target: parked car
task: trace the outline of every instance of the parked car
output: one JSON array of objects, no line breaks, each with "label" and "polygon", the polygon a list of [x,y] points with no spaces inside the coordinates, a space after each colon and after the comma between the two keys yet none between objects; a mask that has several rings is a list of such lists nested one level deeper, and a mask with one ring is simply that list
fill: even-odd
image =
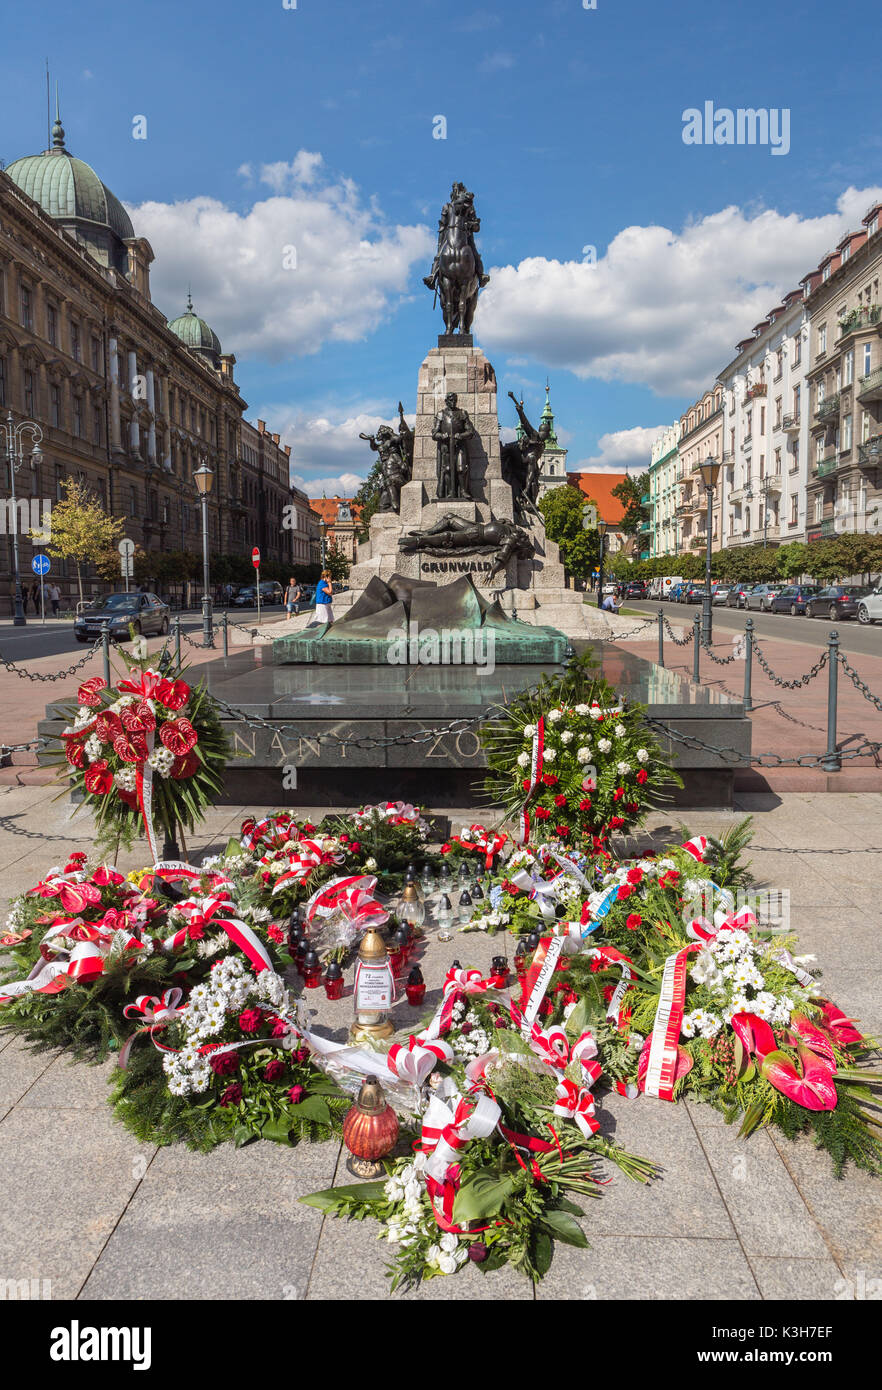
[{"label": "parked car", "polygon": [[770,611],[772,601],[780,591],[780,585],[756,584],[745,593],[743,606],[748,609],[756,609],[760,611]]},{"label": "parked car", "polygon": [[819,593],[819,585],[788,585],[783,588],[771,602],[770,611],[775,612],[787,612],[792,616],[804,615],[807,600]]},{"label": "parked car", "polygon": [[858,621],[863,624],[871,624],[877,621],[882,621],[882,584],[864,597],[859,603],[857,613]]},{"label": "parked car", "polygon": [[806,603],[805,616],[810,618],[827,616],[831,620],[856,616],[859,608],[859,602],[871,593],[869,586],[852,586],[832,585],[822,589]]},{"label": "parked car", "polygon": [[[262,607],[284,604],[284,592],[281,585],[276,581],[265,581],[260,584],[260,601]],[[257,585],[249,585],[240,589],[233,599],[233,605],[239,607],[257,607]]]},{"label": "parked car", "polygon": [[168,633],[170,624],[170,607],[154,594],[137,592],[116,592],[102,598],[96,599],[74,619],[74,633],[76,640],[83,643],[94,641],[101,635],[104,623],[108,621],[111,636],[117,640],[128,640],[130,626],[137,635],[164,635]]},{"label": "parked car", "polygon": [[692,581],[683,586],[683,596],[680,600],[688,604],[697,603],[702,603],[706,593],[705,583]]},{"label": "parked car", "polygon": [[737,582],[731,586],[726,601],[726,607],[741,608],[747,607],[744,597],[752,586],[745,582]]},{"label": "parked car", "polygon": [[731,587],[725,583],[714,583],[712,586],[712,605],[721,606],[725,604]]},{"label": "parked car", "polygon": [[633,580],[624,585],[623,590],[623,594],[625,598],[634,598],[641,599],[646,597],[647,593],[647,586],[645,581],[637,580]]}]

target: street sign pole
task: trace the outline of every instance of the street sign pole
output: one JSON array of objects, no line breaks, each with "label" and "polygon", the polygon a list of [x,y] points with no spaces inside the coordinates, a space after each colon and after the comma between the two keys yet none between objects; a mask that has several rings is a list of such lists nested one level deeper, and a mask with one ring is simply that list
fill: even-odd
[{"label": "street sign pole", "polygon": [[134,542],[129,538],[124,538],[119,542],[118,549],[121,559],[121,572],[122,576],[125,580],[125,592],[129,593],[129,580],[133,574],[133,556],[135,548]]},{"label": "street sign pole", "polygon": [[32,557],[31,564],[31,568],[35,575],[39,576],[40,581],[41,603],[41,623],[45,626],[45,597],[44,578],[45,574],[49,572],[51,565],[49,557],[43,554],[37,554]]},{"label": "street sign pole", "polygon": [[261,619],[260,568],[261,553],[258,547],[254,547],[252,551],[252,563],[255,569],[256,575],[257,616],[258,626],[260,625]]}]

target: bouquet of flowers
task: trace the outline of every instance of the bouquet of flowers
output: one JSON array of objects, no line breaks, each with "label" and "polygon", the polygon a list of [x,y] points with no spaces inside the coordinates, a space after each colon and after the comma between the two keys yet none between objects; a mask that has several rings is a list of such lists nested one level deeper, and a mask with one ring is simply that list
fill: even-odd
[{"label": "bouquet of flowers", "polygon": [[324,829],[338,838],[345,851],[345,867],[348,872],[361,871],[376,874],[381,891],[394,892],[401,886],[407,866],[411,863],[437,862],[437,856],[427,851],[429,826],[419,807],[399,800],[364,807],[345,816],[328,818],[323,824]]},{"label": "bouquet of flowers", "polygon": [[521,695],[481,729],[481,738],[487,753],[488,771],[483,791],[492,802],[503,807],[508,818],[518,820],[522,844],[534,837],[554,838],[569,846],[609,853],[609,835],[638,825],[648,810],[662,798],[666,785],[682,784],[663,756],[639,706],[627,707],[604,681],[588,679],[583,667],[576,663],[564,676],[543,680],[538,689]]},{"label": "bouquet of flowers", "polygon": [[64,747],[62,774],[83,796],[95,815],[99,846],[130,845],[142,825],[154,863],[161,859],[154,830],[157,825],[173,840],[179,827],[193,828],[219,794],[228,750],[214,702],[203,686],[191,687],[179,673],[168,676],[122,653],[129,673],[112,689],[98,676],[79,686],[77,708],[70,711],[70,722],[61,735]]}]

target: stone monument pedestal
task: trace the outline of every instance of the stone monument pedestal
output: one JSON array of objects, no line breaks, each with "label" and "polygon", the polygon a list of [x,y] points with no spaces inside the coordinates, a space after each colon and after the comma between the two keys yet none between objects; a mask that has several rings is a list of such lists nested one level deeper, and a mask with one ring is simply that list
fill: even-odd
[{"label": "stone monument pedestal", "polygon": [[[400,513],[377,513],[371,518],[369,540],[359,543],[357,561],[350,572],[349,591],[335,597],[335,609],[344,610],[354,603],[374,577],[386,581],[396,574],[442,584],[468,574],[483,594],[497,596],[503,609],[528,622],[558,627],[573,636],[582,630],[582,594],[568,588],[557,545],[547,539],[542,521],[534,517],[522,524],[534,543],[531,559],[511,558],[504,576],[498,572],[488,584],[495,554],[456,549],[442,555],[400,551],[398,541],[405,532],[428,530],[447,513],[467,522],[515,519],[511,486],[503,480],[500,448],[497,384],[494,368],[470,337],[441,335],[438,347],[431,349],[419,369],[412,478],[401,490]],[[471,498],[437,499],[437,443],[432,437],[435,420],[450,392],[457,395],[457,406],[467,412],[476,432],[469,441]]]}]

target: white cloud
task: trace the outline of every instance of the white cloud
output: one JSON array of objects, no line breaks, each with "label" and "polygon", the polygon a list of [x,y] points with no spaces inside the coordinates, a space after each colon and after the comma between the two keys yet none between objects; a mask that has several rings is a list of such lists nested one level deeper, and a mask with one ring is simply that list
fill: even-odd
[{"label": "white cloud", "polygon": [[[249,416],[263,418],[273,422],[272,429],[280,433],[282,442],[292,445],[292,464],[297,486],[301,487],[311,496],[321,496],[323,489],[329,495],[352,495],[369,472],[376,457],[366,442],[359,439],[359,433],[375,434],[380,424],[397,425],[397,403],[363,402],[344,416],[313,414],[302,408],[278,403],[270,403],[249,411]],[[411,416],[408,421],[413,426],[415,418]]]},{"label": "white cloud", "polygon": [[171,318],[180,310],[191,282],[196,311],[214,327],[227,351],[274,360],[318,352],[327,342],[363,340],[391,315],[407,292],[413,266],[430,261],[435,239],[426,226],[389,224],[373,202],[366,202],[352,180],[327,176],[320,154],[300,150],[289,163],[239,167],[244,180],[257,178],[277,194],[256,203],[242,215],[213,198],[201,196],[173,204],[150,202],[129,209],[138,234],[148,238],[156,255],[151,286],[154,300]]},{"label": "white cloud", "polygon": [[649,467],[651,446],[668,425],[664,424],[651,427],[635,427],[603,434],[598,441],[598,453],[587,459],[574,463],[568,459],[568,471],[580,471],[643,472]]},{"label": "white cloud", "polygon": [[678,232],[659,226],[631,226],[619,232],[596,264],[533,257],[494,271],[479,304],[475,329],[487,349],[513,353],[555,367],[564,367],[579,376],[646,384],[658,395],[697,395],[734,356],[734,347],[849,229],[857,227],[868,206],[882,195],[880,188],[848,188],[838,199],[835,212],[809,219],[768,209],[752,214],[733,205],[687,225]]}]

